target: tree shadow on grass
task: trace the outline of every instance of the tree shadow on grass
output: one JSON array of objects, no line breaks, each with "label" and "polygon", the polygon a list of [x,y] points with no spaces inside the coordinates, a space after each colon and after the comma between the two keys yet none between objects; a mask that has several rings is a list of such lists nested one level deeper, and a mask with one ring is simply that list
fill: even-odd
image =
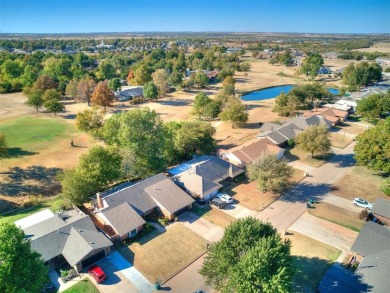
[{"label": "tree shadow on grass", "polygon": [[48,168],[41,166],[30,166],[24,169],[16,167],[10,169],[6,172],[1,173],[2,177],[2,183],[0,186],[0,195],[11,196],[32,195],[36,194],[45,195],[50,195],[59,191],[60,184],[56,177],[62,169],[58,168]]},{"label": "tree shadow on grass", "polygon": [[334,163],[337,164],[338,167],[342,167],[341,168],[354,166],[356,161],[355,162],[354,155],[352,154],[336,154],[338,155],[334,155],[330,160],[330,163]]},{"label": "tree shadow on grass", "polygon": [[18,147],[14,147],[12,148],[8,148],[7,155],[4,157],[9,158],[18,158],[22,157],[27,156],[38,154],[37,152],[28,151]]},{"label": "tree shadow on grass", "polygon": [[306,202],[310,199],[316,202],[320,201],[322,198],[322,196],[329,192],[331,188],[331,184],[313,184],[302,182],[286,191],[280,199],[281,201],[292,202]]}]

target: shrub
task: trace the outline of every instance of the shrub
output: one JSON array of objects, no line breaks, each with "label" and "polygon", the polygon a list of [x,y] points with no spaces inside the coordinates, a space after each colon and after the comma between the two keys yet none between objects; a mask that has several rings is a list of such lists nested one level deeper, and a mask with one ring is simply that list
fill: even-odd
[{"label": "shrub", "polygon": [[159,218],[158,221],[160,224],[160,225],[164,227],[168,225],[169,219],[166,217],[162,218]]},{"label": "shrub", "polygon": [[287,142],[288,146],[293,147],[295,144],[295,140],[293,139],[289,139]]},{"label": "shrub", "polygon": [[380,186],[380,189],[388,196],[390,196],[390,178],[386,178],[388,179],[384,180]]},{"label": "shrub", "polygon": [[359,214],[359,219],[364,220],[362,221],[367,221],[369,214],[367,210],[366,209],[362,210]]}]

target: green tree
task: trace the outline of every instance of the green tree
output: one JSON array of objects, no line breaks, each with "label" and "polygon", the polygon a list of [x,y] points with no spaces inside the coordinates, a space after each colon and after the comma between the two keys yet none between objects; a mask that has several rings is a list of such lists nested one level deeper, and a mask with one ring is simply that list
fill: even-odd
[{"label": "green tree", "polygon": [[330,151],[331,143],[329,137],[329,132],[326,126],[322,125],[316,126],[311,126],[306,129],[297,135],[295,141],[297,148],[303,151],[310,152],[312,158],[316,152],[316,154],[322,154],[326,153]]},{"label": "green tree", "polygon": [[291,244],[289,240],[282,240],[276,229],[269,224],[265,224],[254,218],[250,217],[236,220],[226,228],[222,239],[211,244],[209,251],[199,272],[206,279],[206,283],[215,289],[222,292],[263,292],[267,293],[280,292],[290,292],[290,288],[295,269],[294,270],[293,262],[290,252]]},{"label": "green tree", "polygon": [[203,88],[207,87],[209,81],[207,76],[204,72],[200,71],[200,72],[195,73],[194,84],[198,86],[199,88]]},{"label": "green tree", "polygon": [[81,112],[77,113],[76,118],[76,125],[79,130],[92,134],[94,136],[96,136],[99,131],[102,127],[104,123],[104,114],[96,107],[91,108],[93,109],[87,109]]},{"label": "green tree", "polygon": [[230,85],[234,86],[235,84],[235,79],[231,76],[226,76],[223,81],[222,85],[223,87],[226,86]]},{"label": "green tree", "polygon": [[142,177],[143,174],[140,174],[139,170],[137,168],[137,158],[134,152],[130,149],[125,148],[121,150],[121,158],[122,156],[121,165],[121,172],[122,176],[126,178],[128,181]]},{"label": "green tree", "polygon": [[385,99],[384,95],[377,94],[373,94],[359,101],[356,110],[357,114],[359,114],[368,118],[368,120],[374,120],[378,118],[379,118],[382,113],[382,103]]},{"label": "green tree", "polygon": [[288,165],[284,159],[279,160],[275,156],[270,154],[266,154],[255,161],[249,165],[248,170],[248,175],[250,179],[257,182],[257,188],[263,192],[271,191],[275,193],[283,191],[289,184],[289,180],[293,174],[293,168]]},{"label": "green tree", "polygon": [[119,78],[114,78],[110,80],[109,79],[108,86],[111,90],[115,92],[116,91],[121,88],[121,83]]},{"label": "green tree", "polygon": [[47,89],[49,90],[45,90],[42,96],[42,98],[44,101],[53,100],[60,100],[62,96],[60,92],[56,89]]},{"label": "green tree", "polygon": [[5,134],[0,132],[0,158],[6,156],[8,151],[8,146],[6,141],[6,137]]},{"label": "green tree", "polygon": [[8,59],[1,65],[0,70],[6,79],[13,79],[17,78],[23,74],[24,70],[23,66],[20,60],[10,60]]},{"label": "green tree", "polygon": [[55,114],[55,117],[57,113],[62,111],[66,108],[65,107],[58,99],[48,99],[47,101],[46,99],[43,105],[45,109],[49,112],[51,112]]},{"label": "green tree", "polygon": [[37,79],[38,77],[38,70],[31,65],[27,65],[24,69],[24,72],[22,78],[24,80],[24,84],[30,86],[32,86]]},{"label": "green tree", "polygon": [[143,90],[143,94],[145,98],[145,99],[149,99],[153,100],[157,98],[158,96],[158,90],[155,84],[151,81],[148,81],[144,86]]},{"label": "green tree", "polygon": [[76,99],[77,93],[78,81],[74,80],[71,80],[67,85],[65,91],[66,96],[67,96],[73,99]]},{"label": "green tree", "polygon": [[34,107],[38,113],[40,106],[41,108],[44,102],[43,97],[42,99],[42,94],[38,92],[32,92],[27,96],[26,105],[31,106],[29,107]]},{"label": "green tree", "polygon": [[357,142],[354,148],[355,157],[357,164],[366,166],[371,169],[388,173],[390,173],[390,119],[389,117],[385,120],[381,121],[374,127],[368,129],[356,137]]},{"label": "green tree", "polygon": [[134,72],[134,77],[132,80],[132,84],[135,85],[143,85],[148,82],[152,80],[151,75],[148,70],[147,66],[143,65],[140,65]]},{"label": "green tree", "polygon": [[199,116],[199,118],[204,115],[206,107],[212,101],[203,91],[195,96],[193,108],[193,114]]},{"label": "green tree", "polygon": [[390,196],[390,177],[386,179],[381,183],[380,188],[384,194],[385,193],[388,196]]},{"label": "green tree", "polygon": [[227,102],[219,116],[220,116],[221,120],[231,122],[233,128],[240,125],[245,124],[248,120],[248,116],[249,116],[245,109],[245,105],[239,99],[235,98],[231,99]]},{"label": "green tree", "polygon": [[297,97],[295,95],[291,94],[286,94],[282,92],[280,95],[275,98],[275,105],[272,111],[277,113],[279,114],[277,115],[290,117],[295,115],[297,110],[298,110],[299,101]]},{"label": "green tree", "polygon": [[121,148],[126,148],[133,151],[137,159],[136,166],[143,178],[165,170],[166,164],[164,157],[164,147],[165,143],[163,123],[160,117],[155,111],[148,108],[143,109],[136,109],[115,115],[106,120],[102,129],[101,135],[105,142],[110,145],[115,145]]},{"label": "green tree", "polygon": [[91,101],[93,105],[98,105],[104,108],[105,112],[107,107],[112,107],[113,105],[114,98],[114,94],[110,88],[108,86],[108,82],[106,81],[100,81],[94,90],[91,97]]},{"label": "green tree", "polygon": [[169,78],[169,82],[174,86],[178,86],[180,87],[182,85],[183,81],[183,76],[180,72],[176,71],[173,71]]},{"label": "green tree", "polygon": [[219,115],[221,111],[221,103],[217,100],[211,100],[205,107],[203,112],[203,116],[206,117],[213,119],[217,118]]},{"label": "green tree", "polygon": [[165,69],[158,69],[151,75],[153,80],[153,82],[156,86],[158,90],[159,95],[161,96],[165,96],[166,92],[166,87],[167,89],[169,75]]},{"label": "green tree", "polygon": [[38,253],[31,250],[30,242],[25,236],[24,232],[13,224],[5,223],[0,225],[0,292],[8,292],[12,293],[23,292],[41,292],[44,285],[47,279],[47,269],[41,257]]},{"label": "green tree", "polygon": [[307,58],[305,58],[301,66],[301,72],[312,78],[310,79],[314,79],[322,65],[324,64],[324,61],[320,54],[316,53],[310,53]]},{"label": "green tree", "polygon": [[116,73],[115,67],[109,62],[105,61],[99,63],[98,70],[96,74],[98,79],[102,80],[111,79],[115,77]]}]

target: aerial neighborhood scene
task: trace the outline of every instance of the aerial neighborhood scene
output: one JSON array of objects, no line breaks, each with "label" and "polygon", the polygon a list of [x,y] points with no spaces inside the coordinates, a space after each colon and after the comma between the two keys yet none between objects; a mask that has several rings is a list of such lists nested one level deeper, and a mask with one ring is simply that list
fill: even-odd
[{"label": "aerial neighborhood scene", "polygon": [[1,0],[0,5],[0,292],[9,293],[63,292],[68,293],[149,293],[153,292],[196,293],[372,292],[385,293],[390,289],[390,0],[298,0],[196,1],[162,0],[140,1],[106,0],[29,1]]}]

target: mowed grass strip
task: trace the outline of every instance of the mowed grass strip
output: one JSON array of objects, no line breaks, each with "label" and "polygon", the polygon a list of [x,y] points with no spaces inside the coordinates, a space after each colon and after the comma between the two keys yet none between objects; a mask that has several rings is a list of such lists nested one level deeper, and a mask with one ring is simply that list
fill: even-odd
[{"label": "mowed grass strip", "polygon": [[345,227],[354,231],[360,231],[365,222],[359,219],[359,215],[353,212],[327,203],[321,202],[323,203],[318,203],[314,205],[314,208],[308,209],[309,214],[334,223]]},{"label": "mowed grass strip", "polygon": [[[144,243],[142,237],[139,242],[133,243],[119,251],[132,263],[132,256],[134,260],[134,265],[150,282],[154,283],[157,281],[164,281],[175,273],[189,264],[206,251],[207,241],[199,235],[180,224],[181,223],[176,223],[171,226],[168,226],[166,232],[161,234],[156,233],[154,238],[149,238]],[[127,249],[128,251],[124,253]]]},{"label": "mowed grass strip", "polygon": [[296,273],[293,280],[293,292],[314,292],[321,281],[327,270],[337,259],[341,252],[340,250],[321,242],[296,232],[291,235],[283,236],[283,238],[291,240],[292,244],[291,252],[296,269]]},{"label": "mowed grass strip", "polygon": [[64,200],[59,196],[52,198],[43,201],[34,206],[29,208],[21,209],[12,213],[8,214],[4,216],[0,216],[0,224],[7,223],[12,223],[18,220],[45,209],[49,208],[53,212],[61,208],[61,207],[64,203]]},{"label": "mowed grass strip", "polygon": [[351,200],[354,198],[359,197],[364,199],[374,204],[376,198],[380,198],[389,199],[380,189],[380,184],[384,181],[384,177],[377,175],[376,171],[371,170],[366,167],[362,166],[354,166],[347,174],[332,187],[332,194]]},{"label": "mowed grass strip", "polygon": [[215,207],[212,207],[208,205],[206,205],[199,207],[195,205],[193,205],[193,207],[191,211],[197,215],[205,219],[211,223],[216,225],[222,228],[226,227],[235,220],[235,218],[224,212]]},{"label": "mowed grass strip", "polygon": [[92,282],[91,283],[88,279],[84,279],[82,280],[76,284],[64,291],[62,292],[67,293],[99,293],[99,290],[94,286]]},{"label": "mowed grass strip", "polygon": [[61,118],[47,118],[25,117],[21,117],[2,124],[0,126],[0,131],[6,135],[6,139],[8,146],[11,150],[14,148],[21,148],[30,151],[34,151],[46,147],[48,142],[51,142],[60,137],[65,138],[72,132],[76,130],[72,125],[68,124]]}]

